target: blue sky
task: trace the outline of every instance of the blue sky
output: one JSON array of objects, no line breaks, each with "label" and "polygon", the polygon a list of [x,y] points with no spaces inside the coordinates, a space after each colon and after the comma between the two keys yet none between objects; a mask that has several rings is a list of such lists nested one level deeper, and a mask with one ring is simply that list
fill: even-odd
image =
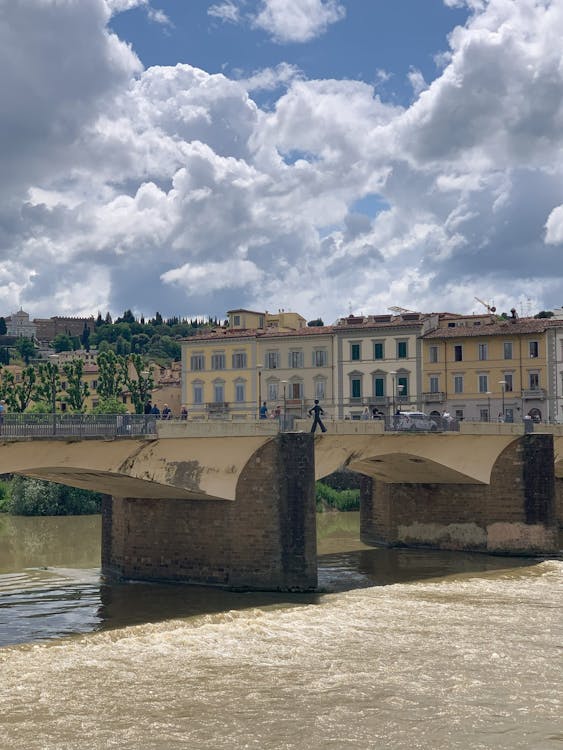
[{"label": "blue sky", "polygon": [[422,311],[481,311],[476,296],[504,310],[534,311],[563,305],[563,72],[560,49],[563,36],[563,0],[79,0],[0,0],[0,66],[2,70],[0,125],[0,275],[6,316],[22,306],[33,316],[120,313],[130,308],[138,315],[220,316],[231,308],[288,309],[330,322],[349,312],[382,314],[395,305]]},{"label": "blue sky", "polygon": [[[161,25],[150,20],[146,7],[138,7],[114,16],[111,26],[121,38],[131,43],[145,66],[187,63],[213,73],[223,73],[231,77],[247,76],[258,70],[287,62],[297,66],[307,78],[346,78],[363,81],[376,87],[384,98],[407,104],[412,100],[413,93],[407,77],[411,68],[419,69],[428,83],[438,74],[435,55],[448,49],[447,35],[455,25],[464,23],[468,15],[467,8],[446,7],[441,0],[352,0],[344,4],[346,16],[339,22],[331,24],[326,32],[304,44],[297,42],[273,43],[269,34],[263,29],[251,29],[247,25],[225,22],[207,13],[213,4],[205,0],[164,0],[157,5],[171,23]],[[383,71],[391,77],[386,82],[378,74]],[[247,11],[259,4],[252,2],[245,5]]]}]

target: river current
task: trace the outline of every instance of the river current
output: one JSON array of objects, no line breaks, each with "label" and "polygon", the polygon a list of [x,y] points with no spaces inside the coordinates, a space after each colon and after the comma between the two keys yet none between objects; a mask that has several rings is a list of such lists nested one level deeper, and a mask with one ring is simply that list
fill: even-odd
[{"label": "river current", "polygon": [[99,578],[100,518],[0,518],[0,750],[142,750],[247,750],[449,749],[563,750],[563,561],[367,548],[359,542],[357,513],[319,516],[319,593],[314,595],[236,594],[199,587],[138,584],[110,585]]}]

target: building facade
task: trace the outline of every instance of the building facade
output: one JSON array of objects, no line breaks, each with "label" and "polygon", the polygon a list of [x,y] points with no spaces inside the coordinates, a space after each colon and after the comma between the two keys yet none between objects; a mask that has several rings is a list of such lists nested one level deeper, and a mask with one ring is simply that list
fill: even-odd
[{"label": "building facade", "polygon": [[492,316],[459,316],[453,321],[441,321],[438,326],[422,335],[423,401],[429,413],[449,412],[453,417],[474,421],[521,421],[526,415],[538,420],[550,420],[554,418],[554,405],[549,396],[548,365],[553,336],[553,326],[548,319],[519,318],[514,314],[512,318],[502,319]]},{"label": "building facade", "polygon": [[29,314],[21,309],[18,312],[14,313],[8,318],[6,320],[7,334],[11,336],[33,339],[36,337],[37,329],[35,323],[31,321]]}]

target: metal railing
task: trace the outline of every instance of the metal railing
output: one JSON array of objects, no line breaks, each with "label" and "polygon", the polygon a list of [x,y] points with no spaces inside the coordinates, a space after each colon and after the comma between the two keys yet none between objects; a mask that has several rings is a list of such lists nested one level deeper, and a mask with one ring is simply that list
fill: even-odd
[{"label": "metal railing", "polygon": [[384,418],[384,427],[385,431],[402,432],[459,432],[460,428],[460,422],[455,419],[446,417],[434,416],[430,417],[424,416],[410,415],[405,413],[401,415],[389,416]]},{"label": "metal railing", "polygon": [[121,414],[117,415],[107,414],[96,415],[92,414],[55,414],[5,413],[0,418],[0,437],[110,437],[155,436],[157,431],[155,415]]}]

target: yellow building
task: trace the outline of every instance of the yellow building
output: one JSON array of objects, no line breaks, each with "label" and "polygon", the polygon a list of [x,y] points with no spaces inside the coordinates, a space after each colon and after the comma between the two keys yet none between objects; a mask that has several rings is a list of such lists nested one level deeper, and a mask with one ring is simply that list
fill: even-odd
[{"label": "yellow building", "polygon": [[185,339],[182,343],[182,400],[187,406],[191,418],[220,416],[241,419],[257,416],[260,403],[265,401],[270,415],[277,409],[295,416],[303,416],[315,398],[332,401],[334,397],[333,374],[332,327],[308,327],[303,316],[282,311],[275,315],[244,310],[231,310],[229,314],[229,326]]},{"label": "yellow building", "polygon": [[453,417],[474,421],[519,421],[526,415],[538,419],[551,419],[553,415],[549,397],[548,362],[552,325],[547,319],[519,318],[514,313],[512,318],[502,319],[495,316],[454,316],[442,318],[434,329],[423,333],[423,389],[422,398],[426,410],[432,413],[449,412]]}]

